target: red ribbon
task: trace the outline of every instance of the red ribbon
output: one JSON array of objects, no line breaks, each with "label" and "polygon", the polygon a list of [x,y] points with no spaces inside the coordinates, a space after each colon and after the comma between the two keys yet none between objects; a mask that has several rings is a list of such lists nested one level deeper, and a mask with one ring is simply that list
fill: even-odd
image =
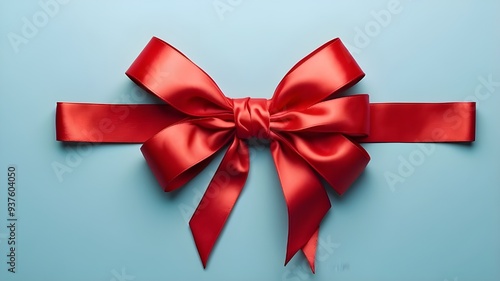
[{"label": "red ribbon", "polygon": [[135,83],[167,103],[159,105],[130,105],[58,103],[56,112],[57,140],[64,141],[143,143],[141,150],[149,166],[165,191],[172,191],[184,185],[206,167],[217,151],[229,146],[201,202],[190,221],[190,226],[204,267],[215,243],[245,183],[249,171],[248,138],[268,139],[288,209],[288,240],[285,264],[301,249],[304,253],[313,271],[319,226],[330,205],[329,199],[318,176],[322,177],[339,194],[343,194],[364,170],[371,158],[359,143],[366,142],[472,142],[475,137],[475,102],[423,103],[369,103],[368,95],[359,95],[330,99],[334,94],[353,85],[363,78],[363,72],[339,39],[335,39],[321,46],[296,64],[285,76],[276,88],[272,99],[227,98],[209,76],[180,52],[165,42],[154,36],[126,73]]}]

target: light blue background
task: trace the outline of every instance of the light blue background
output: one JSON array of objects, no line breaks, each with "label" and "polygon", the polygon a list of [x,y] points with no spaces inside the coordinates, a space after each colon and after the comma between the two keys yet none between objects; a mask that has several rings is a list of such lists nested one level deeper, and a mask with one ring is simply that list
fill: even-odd
[{"label": "light blue background", "polygon": [[[9,33],[22,34],[23,16],[30,20],[43,10],[37,0],[25,1],[1,1],[0,9],[0,280],[295,280],[394,280],[433,280],[437,281],[500,280],[500,184],[498,140],[500,136],[500,87],[483,88],[477,106],[477,141],[472,145],[437,144],[410,176],[391,188],[384,176],[387,172],[397,173],[401,157],[407,159],[421,149],[417,144],[364,144],[372,159],[364,174],[341,199],[330,192],[333,208],[322,223],[316,275],[311,275],[302,256],[298,254],[287,267],[283,267],[287,230],[286,208],[269,152],[262,148],[253,148],[249,180],[204,271],[186,221],[193,209],[215,170],[220,157],[195,179],[175,194],[165,194],[158,185],[139,151],[139,145],[96,145],[88,147],[72,169],[59,180],[52,168],[53,163],[68,164],[78,147],[55,142],[54,114],[56,101],[105,102],[154,102],[142,95],[123,73],[153,35],[173,44],[210,74],[229,97],[270,97],[279,80],[297,61],[328,40],[339,36],[348,45],[367,76],[349,92],[369,93],[372,101],[462,101],[470,98],[481,83],[479,77],[500,81],[500,1],[490,1],[400,1],[401,12],[393,15],[387,25],[374,30],[365,45],[356,41],[357,29],[373,28],[374,13],[387,8],[388,0],[366,1],[218,1],[231,5],[231,9],[219,15],[212,1],[71,1],[63,6],[16,52],[9,40]],[[18,261],[16,274],[8,274],[6,262],[6,169],[10,163],[18,167]]]}]

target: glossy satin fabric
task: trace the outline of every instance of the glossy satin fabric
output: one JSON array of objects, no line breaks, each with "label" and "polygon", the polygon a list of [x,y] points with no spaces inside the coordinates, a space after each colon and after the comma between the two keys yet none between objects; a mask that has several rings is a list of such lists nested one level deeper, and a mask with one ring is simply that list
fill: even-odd
[{"label": "glossy satin fabric", "polygon": [[363,78],[363,72],[339,39],[335,39],[321,46],[296,64],[284,77],[277,87],[271,99],[227,98],[212,79],[178,50],[158,38],[153,38],[141,53],[126,73],[138,85],[165,101],[166,105],[126,105],[58,103],[56,113],[57,139],[62,141],[121,142],[144,143],[141,150],[150,168],[165,191],[172,191],[184,185],[199,173],[211,160],[216,152],[228,147],[219,166],[190,222],[190,227],[204,267],[221,231],[244,186],[250,168],[248,140],[255,138],[268,140],[288,210],[288,239],[285,265],[301,248],[313,270],[320,222],[331,206],[319,177],[323,178],[338,194],[343,194],[364,170],[371,158],[359,143],[366,142],[469,142],[475,139],[475,103],[462,102],[440,103],[369,103],[368,95],[357,95],[331,99],[339,91],[353,85]]}]

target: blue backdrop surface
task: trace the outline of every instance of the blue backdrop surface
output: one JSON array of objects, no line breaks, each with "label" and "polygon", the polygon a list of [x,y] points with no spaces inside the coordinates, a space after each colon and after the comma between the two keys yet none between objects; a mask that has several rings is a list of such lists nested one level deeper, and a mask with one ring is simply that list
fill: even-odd
[{"label": "blue backdrop surface", "polygon": [[[500,280],[500,151],[497,146],[500,135],[500,30],[500,1],[432,1],[428,0],[298,1],[229,0],[189,1],[127,1],[27,0],[0,2],[0,280],[94,280],[111,281],[174,280],[304,280],[373,281],[427,280],[431,281]],[[148,168],[137,145],[67,145],[55,141],[55,105],[57,101],[116,103],[145,103],[158,102],[140,90],[123,74],[152,36],[160,37],[178,48],[212,76],[228,97],[270,97],[281,78],[297,61],[328,40],[340,36],[367,75],[350,93],[368,93],[373,102],[428,102],[473,100],[477,102],[477,137],[472,145],[442,144],[364,144],[372,159],[362,176],[342,198],[329,192],[333,207],[322,223],[317,260],[317,273],[312,275],[300,253],[284,268],[287,231],[286,207],[268,148],[254,146],[251,151],[251,169],[246,186],[213,252],[207,268],[203,269],[187,224],[220,160],[220,155],[198,176],[181,190],[173,194],[164,193]],[[15,198],[9,194],[8,167],[15,167]],[[15,209],[9,209],[8,197],[15,199]],[[11,257],[15,252],[15,264],[9,264]]]}]

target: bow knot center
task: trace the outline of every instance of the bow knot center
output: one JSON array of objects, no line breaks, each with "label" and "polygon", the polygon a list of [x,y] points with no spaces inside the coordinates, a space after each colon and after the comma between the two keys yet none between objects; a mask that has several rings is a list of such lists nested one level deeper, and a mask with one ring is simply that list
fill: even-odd
[{"label": "bow knot center", "polygon": [[235,121],[236,137],[243,139],[257,138],[260,139],[270,139],[270,115],[268,109],[268,100],[263,98],[248,98],[243,98],[233,99],[234,123]]}]

